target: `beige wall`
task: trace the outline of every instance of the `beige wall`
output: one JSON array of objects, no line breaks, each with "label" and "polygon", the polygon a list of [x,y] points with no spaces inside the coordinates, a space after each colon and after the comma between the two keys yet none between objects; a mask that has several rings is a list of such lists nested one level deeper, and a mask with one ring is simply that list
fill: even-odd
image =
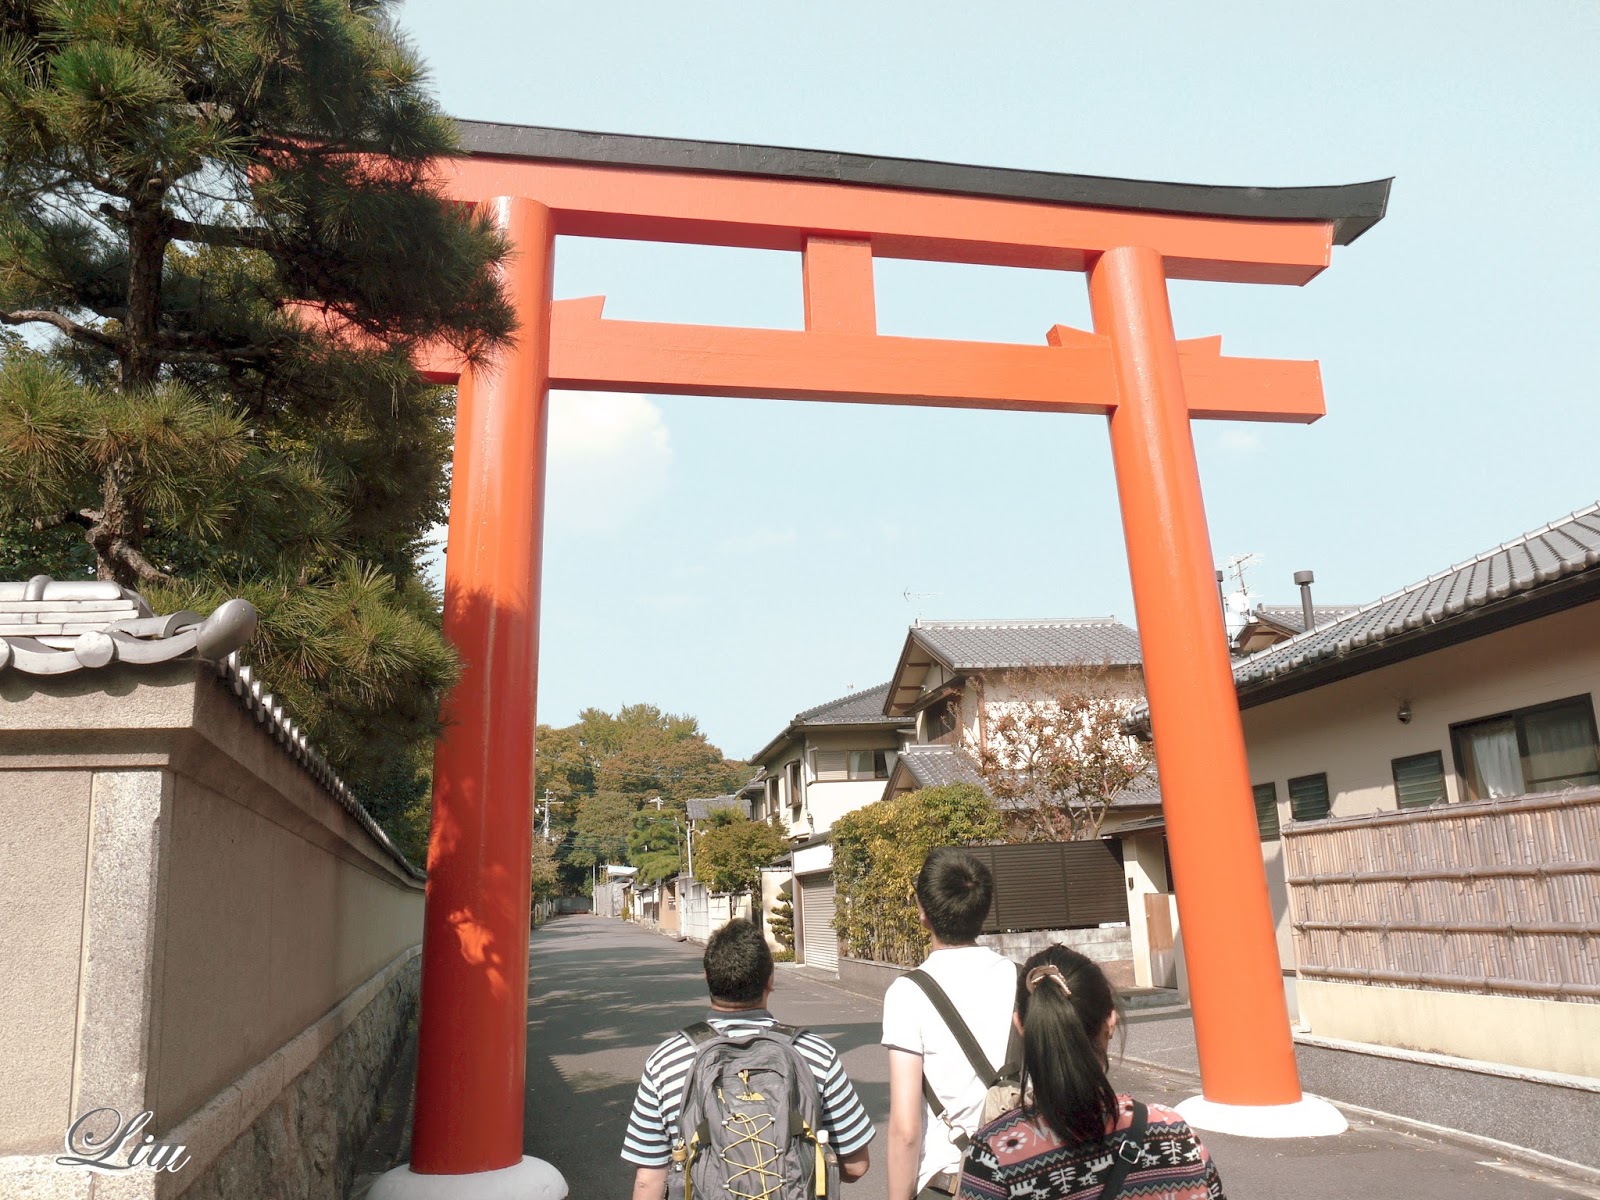
[{"label": "beige wall", "polygon": [[0,1155],[56,1146],[69,1122],[79,986],[91,773],[78,771],[0,771],[0,956],[7,968],[0,971],[0,1014],[4,1014],[0,1055]]},{"label": "beige wall", "polygon": [[187,661],[153,668],[120,667],[45,680],[0,675],[0,946],[8,962],[0,987],[0,1155],[55,1152],[72,1115],[103,1104],[155,1111],[155,1132],[172,1128],[240,1076],[289,1042],[421,940],[422,889],[419,883],[246,713],[207,666]]},{"label": "beige wall", "polygon": [[239,1074],[290,1040],[421,936],[421,892],[337,856],[268,817],[229,800],[197,780],[179,776],[175,787],[155,1108],[162,1119],[184,1116]]},{"label": "beige wall", "polygon": [[1600,1079],[1600,1005],[1516,997],[1372,986],[1302,978],[1298,986],[1302,1022],[1316,1036],[1369,1043]]},{"label": "beige wall", "polygon": [[1134,983],[1139,987],[1152,987],[1149,935],[1145,895],[1169,893],[1163,850],[1164,830],[1148,831],[1123,837],[1124,872],[1127,883],[1129,919],[1133,948]]},{"label": "beige wall", "polygon": [[[1594,692],[1600,685],[1600,604],[1590,604],[1244,711],[1242,715],[1253,784],[1276,783],[1281,821],[1289,820],[1287,779],[1326,771],[1334,817],[1395,809],[1391,762],[1394,758],[1436,750],[1442,753],[1450,802],[1463,798],[1451,752],[1450,725],[1517,708]],[[1283,964],[1291,969],[1295,963],[1279,842],[1263,842]],[[1408,701],[1413,718],[1404,724],[1395,717],[1401,700]]]}]

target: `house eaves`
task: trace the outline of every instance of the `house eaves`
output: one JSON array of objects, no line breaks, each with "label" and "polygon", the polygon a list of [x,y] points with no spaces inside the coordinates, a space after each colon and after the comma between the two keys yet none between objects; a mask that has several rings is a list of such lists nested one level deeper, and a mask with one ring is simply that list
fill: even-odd
[{"label": "house eaves", "polygon": [[[1233,672],[1241,709],[1253,707],[1467,641],[1600,599],[1600,506],[1584,508],[1372,602],[1334,620],[1235,662]],[[1124,725],[1141,733],[1149,730],[1148,707],[1141,704]]]},{"label": "house eaves", "polygon": [[899,717],[884,715],[883,708],[891,684],[885,683],[844,696],[796,714],[787,727],[750,758],[750,762],[763,765],[789,742],[801,740],[808,732],[832,729],[845,729],[869,731],[898,730],[910,727],[911,722]]},{"label": "house eaves", "polygon": [[892,716],[914,712],[923,692],[920,672],[936,664],[957,679],[973,671],[1047,669],[1096,666],[1131,667],[1140,665],[1142,658],[1137,632],[1112,618],[1072,618],[1064,619],[1007,620],[920,621],[909,630],[883,711]]}]

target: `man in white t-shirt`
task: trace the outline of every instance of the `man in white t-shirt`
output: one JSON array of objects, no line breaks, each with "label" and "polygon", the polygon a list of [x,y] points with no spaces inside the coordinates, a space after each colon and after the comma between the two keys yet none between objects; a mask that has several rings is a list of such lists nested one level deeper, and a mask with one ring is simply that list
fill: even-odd
[{"label": "man in white t-shirt", "polygon": [[[938,1200],[955,1194],[963,1152],[956,1142],[962,1133],[969,1137],[978,1128],[988,1080],[980,1080],[958,1041],[915,980],[901,978],[885,994],[882,1041],[890,1056],[890,1104],[887,1154],[888,1200]],[[948,847],[930,852],[914,886],[922,925],[931,932],[930,953],[920,969],[942,988],[995,1068],[1004,1064],[1015,1001],[1016,967],[1012,962],[976,942],[992,900],[993,880],[988,868],[971,852]],[[923,1098],[924,1078],[945,1110],[937,1117]]]}]

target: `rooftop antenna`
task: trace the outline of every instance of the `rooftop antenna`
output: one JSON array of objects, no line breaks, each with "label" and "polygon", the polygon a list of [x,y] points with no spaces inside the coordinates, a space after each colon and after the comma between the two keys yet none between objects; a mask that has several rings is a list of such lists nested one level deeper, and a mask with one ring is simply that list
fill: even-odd
[{"label": "rooftop antenna", "polygon": [[943,593],[923,592],[914,592],[908,587],[902,594],[907,603],[915,605],[917,609],[917,619],[920,623],[921,614],[921,606],[919,602],[926,599],[942,597]]},{"label": "rooftop antenna", "polygon": [[1246,581],[1244,572],[1245,568],[1259,564],[1262,560],[1262,556],[1255,552],[1249,552],[1244,554],[1236,555],[1228,559],[1226,565],[1227,572],[1233,575],[1238,583],[1238,591],[1247,594],[1249,590]]}]

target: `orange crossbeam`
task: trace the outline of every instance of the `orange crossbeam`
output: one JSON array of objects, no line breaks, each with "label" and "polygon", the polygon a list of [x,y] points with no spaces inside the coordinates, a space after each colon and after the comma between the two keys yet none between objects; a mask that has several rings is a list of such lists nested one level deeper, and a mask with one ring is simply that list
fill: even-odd
[{"label": "orange crossbeam", "polygon": [[442,160],[438,166],[446,192],[460,202],[479,203],[501,195],[535,196],[552,210],[558,234],[803,252],[807,239],[834,238],[867,241],[876,257],[1085,271],[1102,251],[1125,245],[1147,246],[1162,254],[1167,278],[1295,285],[1306,283],[1330,263],[1333,223],[1172,214],[820,182],[614,166],[600,166],[480,156]]},{"label": "orange crossbeam", "polygon": [[[1116,383],[1108,338],[1058,325],[1047,346],[895,337],[869,334],[771,330],[609,320],[602,318],[603,296],[558,302],[552,308],[550,385],[572,389],[1052,412],[1108,414],[1116,407]],[[1310,423],[1325,413],[1317,362],[1223,358],[1218,337],[1178,343],[1180,366],[1192,417]],[[427,368],[431,378],[447,382],[456,372],[438,360]]]}]

